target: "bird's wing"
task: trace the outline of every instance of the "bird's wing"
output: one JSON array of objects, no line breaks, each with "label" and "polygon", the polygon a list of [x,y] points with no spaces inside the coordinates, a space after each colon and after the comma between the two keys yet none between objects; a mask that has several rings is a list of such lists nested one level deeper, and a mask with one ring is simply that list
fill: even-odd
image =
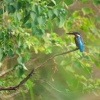
[{"label": "bird's wing", "polygon": [[76,46],[79,47],[79,42],[78,37],[76,37],[74,38]]},{"label": "bird's wing", "polygon": [[82,38],[79,36],[77,37],[75,37],[75,41],[76,45],[80,50],[82,53],[84,50],[84,46]]}]

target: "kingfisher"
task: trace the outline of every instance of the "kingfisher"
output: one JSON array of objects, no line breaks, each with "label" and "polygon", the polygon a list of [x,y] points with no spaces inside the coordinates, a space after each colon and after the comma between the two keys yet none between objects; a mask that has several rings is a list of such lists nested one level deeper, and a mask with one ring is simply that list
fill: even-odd
[{"label": "kingfisher", "polygon": [[76,45],[80,50],[80,52],[83,52],[84,50],[84,46],[83,39],[81,37],[79,32],[70,32],[66,34],[70,35],[74,35],[75,37],[74,38]]}]

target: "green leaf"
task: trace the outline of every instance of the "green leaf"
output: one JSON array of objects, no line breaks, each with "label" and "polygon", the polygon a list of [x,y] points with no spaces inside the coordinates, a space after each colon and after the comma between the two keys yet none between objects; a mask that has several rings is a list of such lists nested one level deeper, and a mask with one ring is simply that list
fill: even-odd
[{"label": "green leaf", "polygon": [[100,0],[93,0],[93,4],[96,6],[98,6],[100,4]]},{"label": "green leaf", "polygon": [[22,6],[22,3],[21,2],[17,2],[17,10],[20,10]]},{"label": "green leaf", "polygon": [[50,21],[48,21],[47,24],[47,26],[49,30],[53,30],[54,26],[53,28],[53,23]]},{"label": "green leaf", "polygon": [[69,20],[74,20],[72,19],[71,18],[72,17],[75,18],[79,16],[80,15],[79,11],[74,11],[72,15],[70,18],[71,19]]},{"label": "green leaf", "polygon": [[20,64],[24,63],[24,58],[21,56],[20,55],[17,59],[18,63]]},{"label": "green leaf", "polygon": [[87,81],[86,77],[82,75],[80,76],[81,80]]},{"label": "green leaf", "polygon": [[17,48],[16,51],[16,52],[18,55],[22,53],[22,49],[21,48]]},{"label": "green leaf", "polygon": [[29,52],[25,52],[24,55],[25,62],[26,60],[27,62],[30,58],[30,53]]},{"label": "green leaf", "polygon": [[38,7],[38,14],[41,15],[42,15],[43,11],[43,7],[39,6]]},{"label": "green leaf", "polygon": [[94,61],[95,65],[99,68],[100,68],[100,62],[99,62],[95,60]]},{"label": "green leaf", "polygon": [[28,80],[25,84],[28,89],[32,88],[33,86],[33,82],[30,80]]},{"label": "green leaf", "polygon": [[64,24],[65,20],[65,16],[60,16],[60,22],[59,26],[62,27]]},{"label": "green leaf", "polygon": [[41,16],[39,17],[37,18],[39,19],[37,19],[40,26],[44,24],[46,20],[45,17]]},{"label": "green leaf", "polygon": [[95,16],[97,24],[98,23],[100,23],[100,17],[99,16]]},{"label": "green leaf", "polygon": [[71,5],[73,2],[73,0],[64,0],[64,1],[67,5]]},{"label": "green leaf", "polygon": [[20,48],[22,45],[22,41],[18,41],[18,47]]},{"label": "green leaf", "polygon": [[0,68],[2,66],[2,62],[0,62]]},{"label": "green leaf", "polygon": [[37,17],[38,17],[36,13],[32,12],[31,13],[31,17],[33,21],[37,19]]},{"label": "green leaf", "polygon": [[22,66],[20,65],[18,65],[19,67],[17,74],[19,78],[20,77],[24,74],[24,70]]},{"label": "green leaf", "polygon": [[55,0],[50,0],[55,4],[56,6],[56,1]]},{"label": "green leaf", "polygon": [[14,70],[17,71],[15,73],[19,78],[24,74],[24,70],[22,65],[18,64],[14,66]]},{"label": "green leaf", "polygon": [[37,55],[38,52],[38,48],[34,47],[34,50]]},{"label": "green leaf", "polygon": [[3,11],[0,7],[0,14],[3,14]]},{"label": "green leaf", "polygon": [[75,71],[72,66],[67,66],[66,69],[68,71],[74,73]]},{"label": "green leaf", "polygon": [[52,53],[52,48],[46,47],[48,48],[45,48],[46,55],[47,54]]},{"label": "green leaf", "polygon": [[30,14],[29,14],[25,16],[23,22],[24,25],[29,19],[30,17]]},{"label": "green leaf", "polygon": [[[54,7],[56,3],[51,1],[51,2],[48,3],[48,6]],[[54,1],[55,0],[53,0],[53,1]],[[57,0],[56,1],[57,3]]]},{"label": "green leaf", "polygon": [[90,1],[88,0],[79,0],[83,3],[86,3]]},{"label": "green leaf", "polygon": [[32,11],[35,13],[38,13],[38,6],[37,5],[33,5],[32,7]]},{"label": "green leaf", "polygon": [[40,29],[36,27],[33,27],[32,30],[32,35],[37,35],[35,36],[41,37],[43,35],[43,31]]},{"label": "green leaf", "polygon": [[52,12],[54,11],[50,9],[48,12],[48,17],[51,19],[55,18],[57,16]]},{"label": "green leaf", "polygon": [[[21,14],[17,13],[16,12],[16,16],[18,20],[19,22],[22,18]],[[24,19],[26,23],[27,20],[28,19]]]},{"label": "green leaf", "polygon": [[78,69],[82,68],[82,66],[80,62],[78,61],[73,61],[72,63],[74,67],[78,68]]},{"label": "green leaf", "polygon": [[26,66],[24,65],[26,64],[20,64],[23,68],[24,70],[28,70]]},{"label": "green leaf", "polygon": [[4,0],[6,4],[9,4],[14,2],[14,0]]},{"label": "green leaf", "polygon": [[10,49],[8,52],[8,56],[10,57],[14,56],[14,54],[12,50]]},{"label": "green leaf", "polygon": [[31,25],[33,26],[30,27],[35,28],[37,25],[38,27],[38,22],[35,20],[36,21],[32,21]]},{"label": "green leaf", "polygon": [[70,59],[66,59],[68,60],[63,60],[61,61],[61,65],[64,66],[68,64],[69,62],[70,64]]},{"label": "green leaf", "polygon": [[16,9],[15,8],[13,5],[8,5],[8,13],[14,13]]},{"label": "green leaf", "polygon": [[56,23],[59,27],[63,27],[65,20],[65,16],[61,15],[60,14],[60,18],[57,18]]},{"label": "green leaf", "polygon": [[31,28],[32,26],[30,22],[26,24],[25,27],[27,28]]},{"label": "green leaf", "polygon": [[82,8],[82,11],[84,15],[91,14],[95,13],[94,12],[92,9],[88,8]]},{"label": "green leaf", "polygon": [[86,74],[90,74],[92,71],[92,69],[90,67],[84,66],[84,71]]},{"label": "green leaf", "polygon": [[2,60],[3,56],[3,51],[4,50],[0,49],[0,62]]},{"label": "green leaf", "polygon": [[56,8],[53,10],[55,15],[58,16],[60,13],[60,11]]}]

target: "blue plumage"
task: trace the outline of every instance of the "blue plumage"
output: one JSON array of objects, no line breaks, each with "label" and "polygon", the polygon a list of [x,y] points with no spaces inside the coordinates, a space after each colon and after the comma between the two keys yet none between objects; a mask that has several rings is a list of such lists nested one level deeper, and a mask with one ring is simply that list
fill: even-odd
[{"label": "blue plumage", "polygon": [[83,52],[84,50],[84,44],[79,32],[74,32],[70,33],[67,34],[71,35],[74,35],[75,36],[74,40],[75,39],[76,46],[80,49],[80,52]]},{"label": "blue plumage", "polygon": [[84,46],[81,36],[80,38],[80,35],[76,37],[75,35],[76,46],[79,47],[81,53],[82,52],[84,51]]}]

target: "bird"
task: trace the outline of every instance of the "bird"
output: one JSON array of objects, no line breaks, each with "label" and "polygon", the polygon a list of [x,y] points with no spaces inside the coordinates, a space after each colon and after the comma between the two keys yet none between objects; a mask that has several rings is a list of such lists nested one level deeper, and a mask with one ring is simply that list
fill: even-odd
[{"label": "bird", "polygon": [[80,52],[84,52],[84,45],[83,40],[80,34],[80,32],[70,32],[66,34],[70,35],[74,35],[75,37],[74,38],[76,46],[80,49]]}]

